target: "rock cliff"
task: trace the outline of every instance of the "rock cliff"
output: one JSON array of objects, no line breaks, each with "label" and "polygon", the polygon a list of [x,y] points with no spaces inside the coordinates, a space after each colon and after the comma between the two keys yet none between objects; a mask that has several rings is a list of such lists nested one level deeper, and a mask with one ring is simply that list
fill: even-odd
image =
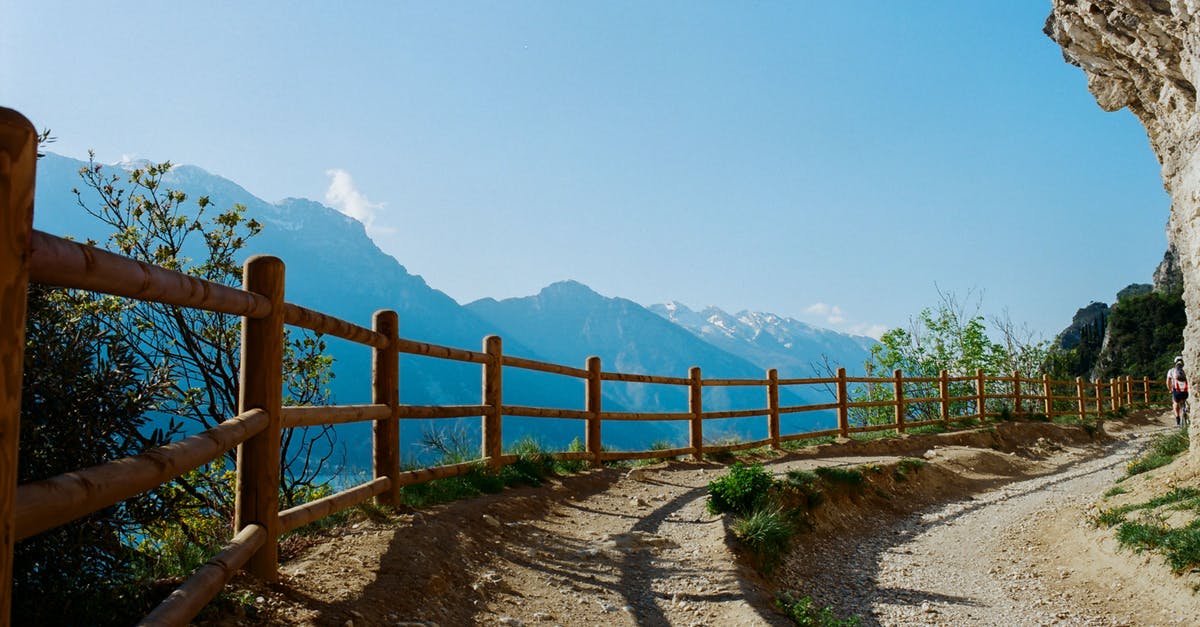
[{"label": "rock cliff", "polygon": [[[1141,120],[1160,162],[1165,186],[1172,199],[1171,217],[1167,227],[1168,242],[1178,251],[1188,321],[1185,332],[1185,359],[1192,364],[1200,364],[1200,157],[1200,118],[1196,114],[1196,86],[1200,71],[1200,0],[1054,0],[1044,31],[1062,47],[1066,61],[1082,68],[1088,78],[1088,88],[1106,112],[1127,108]],[[1193,438],[1192,456],[1200,459],[1200,438]]]}]

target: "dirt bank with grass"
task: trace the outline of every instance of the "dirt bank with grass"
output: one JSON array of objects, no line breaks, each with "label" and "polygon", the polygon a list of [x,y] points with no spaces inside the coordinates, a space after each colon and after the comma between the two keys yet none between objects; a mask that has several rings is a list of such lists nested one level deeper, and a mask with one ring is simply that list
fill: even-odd
[{"label": "dirt bank with grass", "polygon": [[[1163,425],[1134,420],[1126,426],[1107,425],[1114,437],[1084,427],[1034,423],[1000,423],[971,431],[819,446],[780,455],[765,453],[755,458],[779,478],[824,467],[854,469],[867,479],[859,487],[822,483],[821,496],[799,524],[807,530],[793,537],[792,550],[766,578],[755,569],[750,551],[729,532],[731,516],[710,514],[705,507],[708,483],[728,473],[728,464],[674,461],[637,468],[607,468],[555,479],[547,483],[373,520],[363,518],[296,544],[279,583],[265,586],[241,578],[225,602],[225,613],[208,618],[222,624],[392,625],[396,624],[727,625],[792,625],[774,606],[779,592],[793,590],[797,599],[812,597],[843,615],[862,615],[865,624],[1014,624],[988,621],[981,607],[998,608],[999,616],[1011,616],[1007,600],[973,593],[979,589],[1027,590],[1011,603],[1044,609],[1035,620],[1070,621],[1087,609],[1085,569],[1070,560],[1069,544],[1050,544],[1049,539],[1083,533],[1068,508],[1086,507],[1110,485],[1140,441]],[[1132,578],[1142,577],[1142,559],[1116,554],[1130,563]],[[1044,495],[1012,514],[1006,507],[1031,495]],[[1019,547],[1032,560],[1002,567]],[[967,567],[947,566],[952,557],[971,567],[970,576],[952,576]],[[1045,547],[1025,552],[1035,538]],[[1005,577],[1028,572],[1041,574],[1015,579]],[[1019,525],[1036,525],[1022,535]]]}]

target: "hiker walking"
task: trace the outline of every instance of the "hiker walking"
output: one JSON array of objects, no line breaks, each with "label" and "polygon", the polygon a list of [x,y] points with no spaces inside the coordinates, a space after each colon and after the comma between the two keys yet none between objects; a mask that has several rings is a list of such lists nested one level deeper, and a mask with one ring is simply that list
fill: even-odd
[{"label": "hiker walking", "polygon": [[1173,409],[1177,426],[1181,424],[1181,409],[1183,417],[1187,417],[1185,408],[1188,397],[1188,385],[1186,375],[1183,368],[1183,360],[1182,356],[1175,357],[1173,368],[1168,371],[1166,379],[1166,384],[1172,395],[1173,405]]}]

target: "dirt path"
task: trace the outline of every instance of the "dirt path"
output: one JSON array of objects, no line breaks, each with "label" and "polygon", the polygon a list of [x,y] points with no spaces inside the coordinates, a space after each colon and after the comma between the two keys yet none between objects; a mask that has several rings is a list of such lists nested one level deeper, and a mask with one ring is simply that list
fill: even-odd
[{"label": "dirt path", "polygon": [[[1144,426],[1112,445],[1096,445],[1081,431],[1033,423],[969,432],[827,447],[766,462],[773,473],[816,466],[875,464],[878,475],[869,493],[836,496],[816,511],[814,532],[799,535],[791,557],[765,582],[729,543],[724,518],[708,515],[704,506],[707,483],[726,471],[717,463],[674,463],[634,470],[606,469],[565,478],[551,486],[514,490],[384,522],[362,521],[284,565],[280,583],[269,587],[245,584],[256,599],[247,622],[332,625],[465,624],[534,625],[789,625],[771,606],[775,589],[793,588],[835,607],[844,615],[862,615],[865,624],[906,625],[1125,624],[1112,610],[1127,601],[1120,593],[1087,592],[1088,568],[1070,562],[1060,571],[1062,556],[1081,549],[1078,542],[1049,548],[1037,542],[1074,530],[1084,507],[1115,480],[1125,460],[1157,426]],[[915,478],[901,482],[882,469],[908,455],[931,457]],[[1048,441],[1065,438],[1065,449]]]},{"label": "dirt path", "polygon": [[[883,533],[833,540],[803,556],[837,565],[812,578],[808,592],[846,615],[861,615],[864,625],[1106,625],[1196,624],[1200,606],[1187,588],[1168,574],[1147,585],[1150,573],[1165,571],[1149,557],[1143,559],[1117,554],[1107,532],[1095,531],[1083,523],[1087,509],[1124,473],[1124,465],[1153,434],[1168,429],[1165,425],[1128,433],[1098,458],[1098,447],[1068,448],[1039,464],[1051,474],[1011,483],[895,521]],[[1128,570],[1129,563],[1146,565],[1145,572]],[[1150,587],[1163,591],[1166,584],[1168,593],[1145,596]]]}]

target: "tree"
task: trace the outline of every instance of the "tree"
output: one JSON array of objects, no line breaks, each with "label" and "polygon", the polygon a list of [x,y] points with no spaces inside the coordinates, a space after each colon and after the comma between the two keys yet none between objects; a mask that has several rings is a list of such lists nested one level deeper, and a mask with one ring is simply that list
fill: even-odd
[{"label": "tree", "polygon": [[[986,318],[981,314],[982,298],[970,291],[964,299],[939,290],[939,301],[935,307],[924,309],[909,321],[909,326],[891,329],[881,336],[880,343],[871,348],[871,359],[866,366],[868,376],[887,377],[895,370],[900,369],[906,378],[936,378],[945,369],[951,377],[974,376],[979,368],[991,375],[1007,375],[1018,369],[1025,376],[1037,376],[1045,359],[1047,343],[1036,339],[1034,333],[1012,321],[1007,311],[992,320],[992,326],[1002,342],[992,341]],[[853,401],[887,401],[895,399],[892,385],[864,384],[853,388],[850,393]],[[883,424],[894,421],[892,408],[859,408],[857,412],[858,423]],[[904,392],[907,398],[939,396],[937,384],[907,383]],[[940,415],[940,408],[933,404],[914,404],[909,409],[918,420],[934,419]],[[951,382],[949,396],[965,396],[974,393],[973,382]],[[968,401],[959,401],[951,405],[951,415],[963,412]]]},{"label": "tree", "polygon": [[[164,179],[173,167],[170,162],[143,165],[122,173],[109,172],[91,156],[80,174],[86,193],[74,189],[80,208],[114,230],[102,245],[123,255],[220,284],[241,285],[240,257],[249,239],[260,233],[263,225],[247,217],[242,204],[217,212],[206,195],[189,204],[186,193],[168,186]],[[160,373],[167,387],[155,400],[154,409],[166,422],[167,431],[208,429],[238,413],[240,319],[229,315],[81,292],[72,292],[74,306],[96,317],[110,334],[123,338],[140,374]],[[290,507],[313,493],[336,452],[335,432],[329,426],[284,430],[281,464],[281,506]],[[332,362],[319,335],[286,336],[284,362],[285,403],[296,405],[328,403]],[[210,473],[192,474],[180,479],[180,486],[200,507],[231,521],[233,498],[220,467]],[[230,452],[227,466],[232,466],[236,458]]]},{"label": "tree", "polygon": [[[125,342],[108,331],[94,315],[79,312],[64,292],[33,285],[29,289],[19,445],[19,482],[29,482],[132,455],[167,442],[174,432],[148,428],[147,414],[168,385],[161,372],[140,372]],[[173,503],[153,491],[17,543],[14,556],[13,620],[17,624],[128,624],[145,612],[141,607],[130,608],[120,601],[139,577],[129,566],[142,560],[131,538],[148,522],[169,512]]]}]

